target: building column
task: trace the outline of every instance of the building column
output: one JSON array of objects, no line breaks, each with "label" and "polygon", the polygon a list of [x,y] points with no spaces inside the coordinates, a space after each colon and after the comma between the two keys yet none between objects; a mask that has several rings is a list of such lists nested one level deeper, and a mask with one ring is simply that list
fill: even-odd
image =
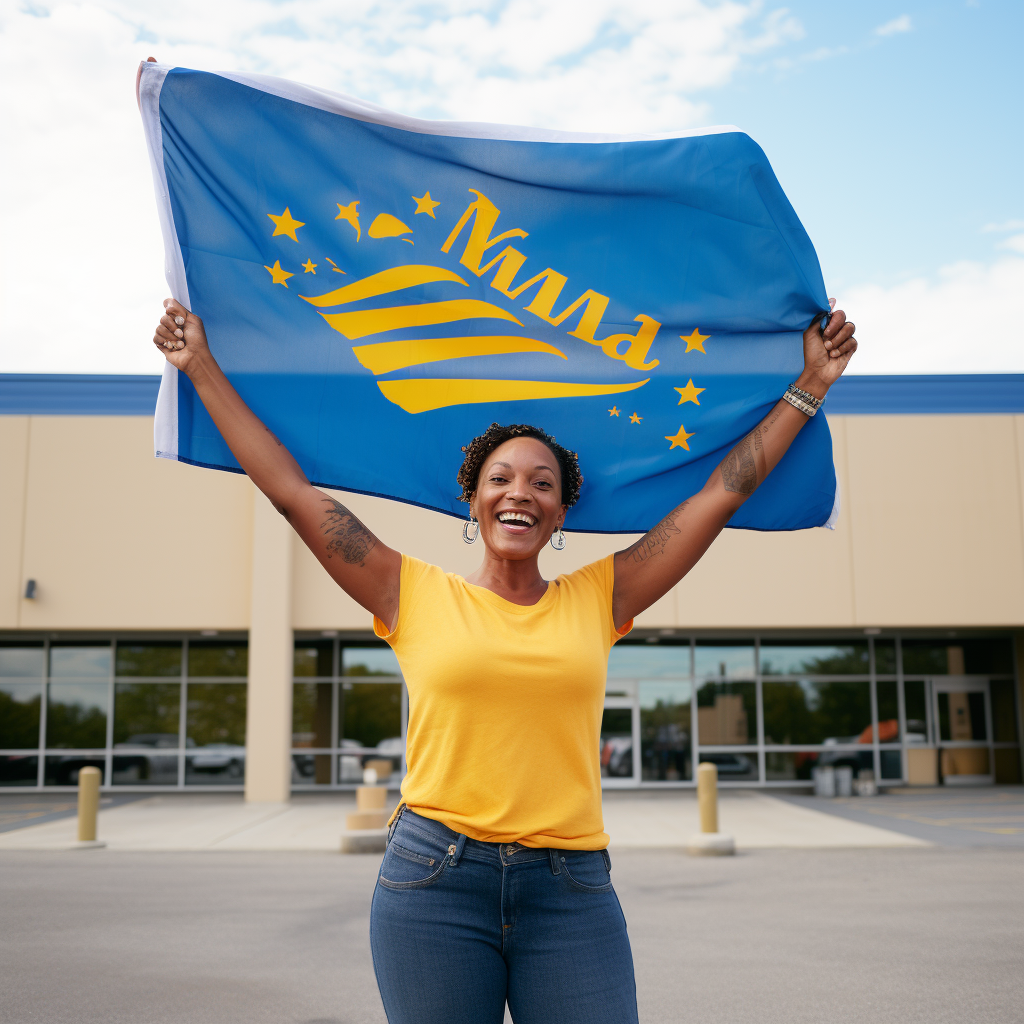
[{"label": "building column", "polygon": [[291,617],[292,563],[292,529],[266,497],[254,487],[253,541],[246,740],[245,799],[251,802],[286,802],[290,798],[291,764],[293,637]]}]

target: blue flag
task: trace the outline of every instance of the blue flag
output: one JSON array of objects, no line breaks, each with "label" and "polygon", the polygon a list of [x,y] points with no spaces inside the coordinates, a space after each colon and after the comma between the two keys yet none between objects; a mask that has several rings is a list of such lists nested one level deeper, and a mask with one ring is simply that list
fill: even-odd
[{"label": "blue flag", "polygon": [[[761,420],[803,368],[801,332],[828,304],[815,251],[758,145],[734,127],[717,127],[658,137],[603,136],[411,119],[341,96],[262,76],[217,74],[143,64],[140,98],[163,224],[171,293],[204,320],[213,354],[246,402],[292,452],[311,481],[323,486],[387,497],[465,517],[455,480],[464,445],[493,422],[534,424],[577,453],[586,483],[565,527],[592,532],[642,532],[703,485],[729,449]],[[775,471],[735,515],[730,526],[778,531],[833,524],[838,506],[830,436],[824,416],[812,418]],[[157,455],[222,470],[240,470],[188,380],[167,365],[157,402]]]}]

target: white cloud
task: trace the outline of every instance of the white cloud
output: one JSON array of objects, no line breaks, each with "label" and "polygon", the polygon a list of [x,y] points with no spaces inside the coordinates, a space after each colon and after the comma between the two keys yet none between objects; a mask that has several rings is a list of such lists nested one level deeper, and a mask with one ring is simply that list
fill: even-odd
[{"label": "white cloud", "polygon": [[999,243],[999,248],[1005,248],[1020,254],[1024,255],[1024,234],[1015,234]]},{"label": "white cloud", "polygon": [[[1020,298],[1024,293],[1024,259],[1010,254],[988,263],[960,262],[943,268],[934,277],[919,277],[891,286],[867,285],[851,288],[840,294],[840,303],[856,326],[860,346],[849,370],[856,373],[912,373],[1024,372],[1024,350],[1018,328]],[[1015,251],[1024,253],[1024,235],[1018,235]]]},{"label": "white cloud", "polygon": [[413,115],[605,131],[661,131],[701,124],[708,114],[701,93],[729,82],[743,60],[801,36],[800,24],[784,10],[764,14],[758,1],[651,0],[639,6],[625,0],[452,0],[431,4],[401,0],[381,7],[375,0],[171,0],[38,0],[32,8],[0,3],[4,57],[0,64],[0,129],[8,149],[4,164],[5,246],[0,258],[0,371],[157,372],[163,360],[148,342],[166,289],[152,187],[133,90],[135,68],[148,54],[181,66],[263,72],[340,90]]},{"label": "white cloud", "polygon": [[990,223],[983,226],[982,231],[988,233],[1000,233],[1024,231],[1024,220],[1011,219],[1000,223]]},{"label": "white cloud", "polygon": [[874,33],[879,36],[883,37],[895,34],[912,31],[911,19],[909,15],[904,14],[881,25],[875,28]]}]

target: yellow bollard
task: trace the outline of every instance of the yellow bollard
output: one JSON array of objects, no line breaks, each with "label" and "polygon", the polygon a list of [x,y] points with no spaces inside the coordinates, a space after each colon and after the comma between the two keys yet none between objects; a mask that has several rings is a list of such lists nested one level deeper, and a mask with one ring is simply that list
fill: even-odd
[{"label": "yellow bollard", "polygon": [[718,827],[717,766],[713,763],[703,762],[698,765],[698,776],[697,781],[700,824],[702,833],[718,833]]},{"label": "yellow bollard", "polygon": [[95,843],[97,838],[97,818],[99,806],[99,799],[101,772],[97,767],[83,767],[79,773],[78,808],[78,841]]}]

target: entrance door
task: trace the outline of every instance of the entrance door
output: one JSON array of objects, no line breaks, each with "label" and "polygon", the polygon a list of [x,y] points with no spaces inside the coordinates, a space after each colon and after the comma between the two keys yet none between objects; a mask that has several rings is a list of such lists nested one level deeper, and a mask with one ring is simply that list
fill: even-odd
[{"label": "entrance door", "polygon": [[939,774],[944,785],[965,785],[992,784],[994,780],[991,748],[992,732],[988,680],[966,677],[946,677],[931,680],[934,704],[933,713],[939,741]]}]

